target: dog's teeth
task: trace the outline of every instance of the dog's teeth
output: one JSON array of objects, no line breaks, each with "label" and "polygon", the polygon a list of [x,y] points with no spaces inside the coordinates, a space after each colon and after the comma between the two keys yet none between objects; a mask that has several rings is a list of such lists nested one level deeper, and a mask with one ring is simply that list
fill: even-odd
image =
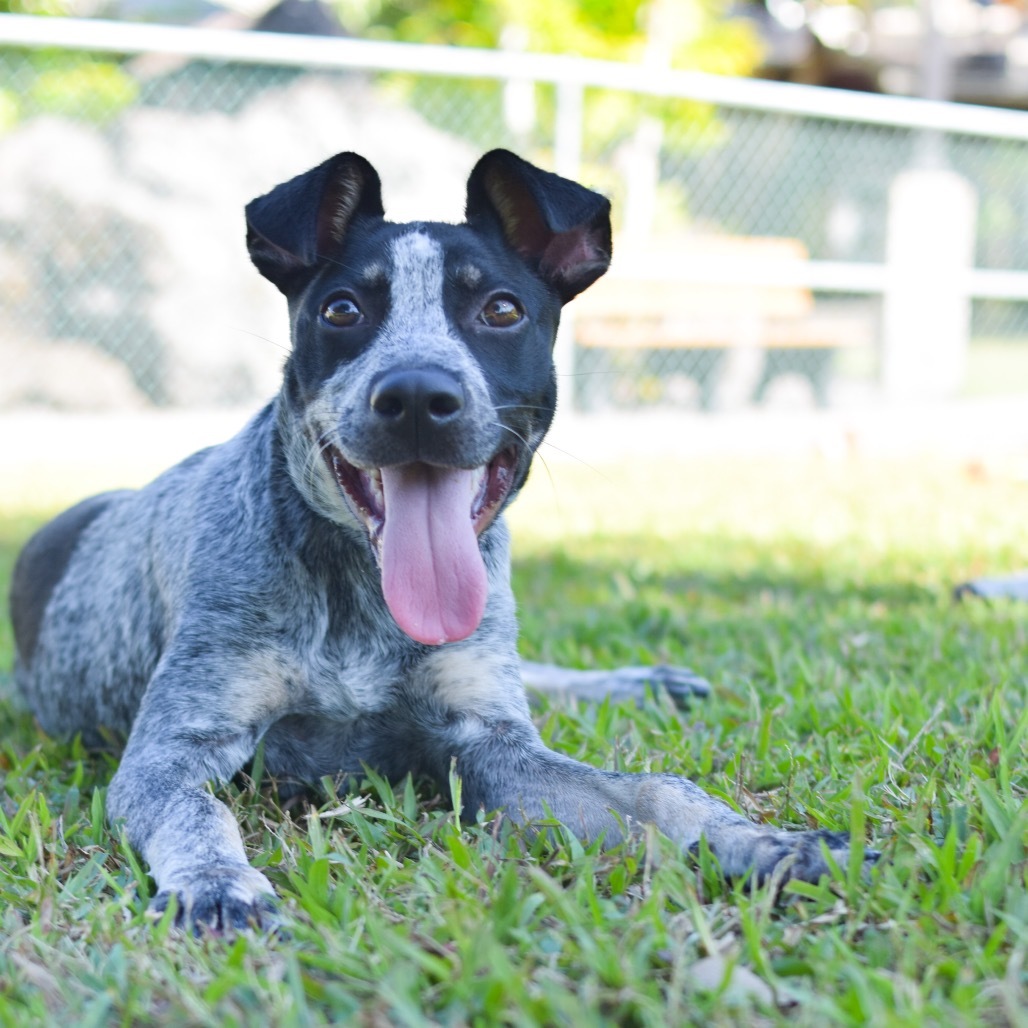
[{"label": "dog's teeth", "polygon": [[486,501],[489,477],[489,465],[484,465],[481,469],[480,477],[476,480],[473,476],[469,476],[469,485],[471,500],[471,513],[473,519],[478,517]]},{"label": "dog's teeth", "polygon": [[384,494],[382,486],[382,478],[380,469],[372,469],[368,474],[370,490],[372,497],[380,510],[384,510]]}]

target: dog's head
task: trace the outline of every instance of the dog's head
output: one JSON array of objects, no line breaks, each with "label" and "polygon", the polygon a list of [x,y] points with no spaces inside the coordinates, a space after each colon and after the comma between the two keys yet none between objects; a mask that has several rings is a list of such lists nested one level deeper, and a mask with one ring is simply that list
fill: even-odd
[{"label": "dog's head", "polygon": [[317,511],[343,525],[360,527],[379,562],[386,603],[402,630],[421,642],[434,644],[466,638],[478,627],[489,591],[478,539],[524,482],[535,450],[552,421],[556,398],[552,350],[562,306],[606,271],[611,251],[608,200],[571,181],[538,169],[508,151],[494,150],[479,160],[468,181],[465,224],[389,223],[384,217],[379,178],[365,158],[345,152],[255,200],[247,206],[248,246],[255,265],[288,299],[293,343],[281,399],[295,418],[293,479]]}]

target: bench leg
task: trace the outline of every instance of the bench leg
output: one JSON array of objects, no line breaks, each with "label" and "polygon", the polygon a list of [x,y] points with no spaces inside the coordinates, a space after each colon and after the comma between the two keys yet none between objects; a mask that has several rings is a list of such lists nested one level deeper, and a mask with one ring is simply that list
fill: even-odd
[{"label": "bench leg", "polygon": [[[583,412],[589,412],[609,401],[613,376],[612,362],[607,351],[599,348],[584,348],[576,347],[573,365],[573,378],[570,388],[574,408]],[[563,382],[557,385],[561,389],[569,388]]]},{"label": "bench leg", "polygon": [[800,374],[810,382],[816,405],[821,408],[829,407],[828,393],[834,356],[833,348],[809,347],[778,348],[766,351],[761,376],[754,390],[752,400],[756,405],[763,402],[771,382],[781,375],[789,373]]},{"label": "bench leg", "polygon": [[780,373],[770,351],[765,356],[762,367],[761,375],[752,395],[752,403],[759,404],[763,403],[768,388],[775,377]]},{"label": "bench leg", "polygon": [[828,392],[834,358],[834,350],[828,348],[812,350],[809,375],[814,392],[815,400],[818,407],[826,409],[829,405],[829,399]]},{"label": "bench leg", "polygon": [[723,374],[726,358],[726,351],[722,348],[699,348],[688,350],[689,366],[683,371],[698,383],[700,391],[700,405],[702,410],[710,411],[716,408],[718,390]]}]

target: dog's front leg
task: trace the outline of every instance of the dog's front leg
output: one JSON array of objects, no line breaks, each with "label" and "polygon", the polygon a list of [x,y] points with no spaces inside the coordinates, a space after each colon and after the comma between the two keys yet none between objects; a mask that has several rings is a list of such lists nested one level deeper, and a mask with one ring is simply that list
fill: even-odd
[{"label": "dog's front leg", "polygon": [[[601,837],[605,845],[614,845],[643,824],[652,824],[687,850],[695,849],[702,837],[716,856],[725,875],[734,878],[752,874],[762,883],[774,874],[813,882],[830,870],[823,851],[826,847],[838,863],[846,864],[849,842],[847,833],[824,831],[786,831],[753,823],[685,778],[669,774],[636,774],[602,771],[546,749],[530,722],[507,712],[467,714],[452,727],[465,816],[474,816],[475,810],[503,809],[513,820],[529,824],[553,816],[587,842]],[[879,855],[869,850],[864,860],[871,864]]]},{"label": "dog's front leg", "polygon": [[249,866],[237,823],[228,808],[207,790],[207,781],[228,781],[253,753],[258,733],[242,727],[234,731],[169,732],[164,718],[159,719],[160,732],[154,730],[154,718],[148,718],[145,711],[133,728],[123,759],[108,792],[108,816],[113,821],[123,820],[129,841],[145,858],[158,890],[151,909],[163,912],[174,895],[178,905],[177,924],[219,930],[265,924],[274,909],[274,890],[264,875]]}]

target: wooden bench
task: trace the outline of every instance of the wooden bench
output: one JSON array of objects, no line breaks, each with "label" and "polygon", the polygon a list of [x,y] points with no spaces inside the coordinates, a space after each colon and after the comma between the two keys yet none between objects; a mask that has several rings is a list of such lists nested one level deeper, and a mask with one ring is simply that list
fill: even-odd
[{"label": "wooden bench", "polygon": [[[765,351],[762,371],[752,398],[761,402],[771,382],[782,373],[798,372],[810,381],[817,404],[826,407],[833,356],[837,349],[867,341],[854,322],[817,314],[811,290],[801,283],[808,253],[801,242],[790,238],[714,236],[691,236],[642,248],[616,242],[611,272],[576,301],[573,308],[576,344],[590,353],[592,367],[606,363],[599,352],[636,352],[635,364],[654,369],[667,364],[663,355],[672,350],[689,350],[689,358],[677,372],[698,381],[702,408],[713,408],[729,349],[750,346]],[[594,387],[604,375],[582,375],[586,386],[581,395],[588,401],[589,379]]]}]

